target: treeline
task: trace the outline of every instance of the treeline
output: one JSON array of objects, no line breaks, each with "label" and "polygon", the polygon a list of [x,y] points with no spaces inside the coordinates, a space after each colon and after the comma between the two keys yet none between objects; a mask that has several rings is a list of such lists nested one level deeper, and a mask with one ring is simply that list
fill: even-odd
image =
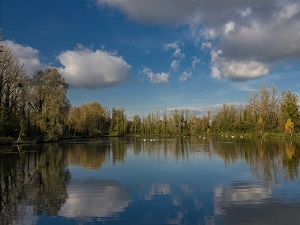
[{"label": "treeline", "polygon": [[83,135],[93,136],[99,134],[106,134],[120,136],[130,134],[148,136],[169,136],[180,135],[191,136],[206,133],[220,133],[227,134],[232,133],[263,135],[274,133],[283,133],[290,135],[300,131],[300,116],[298,108],[298,96],[290,91],[283,92],[278,96],[275,86],[270,87],[262,86],[259,91],[250,96],[248,103],[239,105],[231,104],[223,104],[222,108],[216,113],[209,112],[205,115],[200,117],[194,115],[187,110],[175,110],[171,112],[162,112],[151,113],[144,117],[135,115],[131,121],[127,121],[124,109],[112,109],[111,114],[106,108],[95,102],[79,107],[72,107],[68,115],[68,119],[69,133],[76,135]]},{"label": "treeline", "polygon": [[269,87],[264,86],[250,97],[248,103],[240,105],[226,104],[216,113],[209,112],[204,116],[198,117],[187,110],[151,113],[143,117],[137,115],[130,121],[127,117],[123,108],[110,110],[96,101],[78,107],[72,106],[67,97],[68,85],[55,67],[28,75],[23,65],[12,53],[8,48],[4,46],[0,66],[0,135],[2,143],[16,141],[21,142],[26,140],[47,141],[56,140],[66,137],[97,137],[105,135],[115,136],[134,135],[152,136],[195,135],[205,133],[250,133],[262,135],[269,133],[280,133],[284,132],[290,135],[300,131],[300,117],[297,103],[299,97],[290,91],[284,92],[278,95],[275,87]]}]

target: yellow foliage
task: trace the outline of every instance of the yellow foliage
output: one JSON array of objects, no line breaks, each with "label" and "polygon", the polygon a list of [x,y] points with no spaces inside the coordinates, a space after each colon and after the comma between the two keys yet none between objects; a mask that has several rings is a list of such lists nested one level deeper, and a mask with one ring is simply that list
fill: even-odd
[{"label": "yellow foliage", "polygon": [[289,118],[286,123],[285,126],[285,133],[288,134],[292,135],[294,132],[294,124],[290,118]]}]

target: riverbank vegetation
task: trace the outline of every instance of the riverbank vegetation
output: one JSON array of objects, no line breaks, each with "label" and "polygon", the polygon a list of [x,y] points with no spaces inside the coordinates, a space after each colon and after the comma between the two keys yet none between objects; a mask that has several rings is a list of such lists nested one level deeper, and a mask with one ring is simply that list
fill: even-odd
[{"label": "riverbank vegetation", "polygon": [[3,48],[0,66],[0,144],[8,144],[13,142],[38,141],[54,141],[64,138],[85,137],[83,138],[97,137],[106,135],[115,136],[134,135],[151,136],[197,135],[210,133],[227,134],[247,134],[263,136],[271,134],[284,134],[290,138],[295,133],[300,132],[300,116],[298,106],[298,96],[289,90],[278,94],[275,86],[262,86],[260,90],[250,96],[248,102],[240,105],[224,103],[222,108],[216,112],[209,112],[205,115],[197,116],[187,110],[179,110],[151,113],[143,117],[136,115],[129,121],[123,108],[115,108],[109,109],[97,102],[88,103],[81,106],[71,106],[67,96],[68,85],[55,67],[41,71],[37,71],[33,74],[27,74],[23,64],[18,60],[8,48],[2,46]]}]

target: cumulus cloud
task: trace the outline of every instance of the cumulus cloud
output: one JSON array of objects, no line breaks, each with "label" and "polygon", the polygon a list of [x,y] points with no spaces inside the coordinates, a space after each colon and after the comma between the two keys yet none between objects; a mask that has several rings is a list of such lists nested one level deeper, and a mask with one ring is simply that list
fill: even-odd
[{"label": "cumulus cloud", "polygon": [[222,51],[220,50],[216,52],[214,50],[211,55],[212,55],[212,64],[211,68],[212,72],[212,76],[216,78],[225,78],[235,80],[244,80],[251,79],[259,77],[266,75],[269,71],[268,66],[260,62],[252,60],[245,60],[241,61],[235,60],[231,60],[224,57],[222,57]]},{"label": "cumulus cloud", "polygon": [[163,72],[161,73],[153,73],[152,70],[146,67],[145,66],[142,72],[145,75],[150,79],[150,82],[155,84],[158,83],[168,83],[169,75],[169,74]]},{"label": "cumulus cloud", "polygon": [[131,66],[120,56],[115,53],[99,50],[93,51],[87,48],[80,46],[79,45],[79,49],[72,51],[70,50],[62,52],[58,57],[59,61],[64,66],[58,69],[69,84],[74,87],[79,87],[91,89],[96,88],[106,87],[110,87],[118,84],[127,80],[130,76]]},{"label": "cumulus cloud", "polygon": [[[212,53],[212,76],[220,78],[239,79],[239,80],[250,79],[268,74],[271,65],[288,60],[295,60],[299,61],[300,55],[300,2],[297,0],[277,1],[271,0],[257,1],[249,0],[238,1],[226,0],[221,1],[217,0],[155,0],[151,1],[147,0],[96,0],[99,6],[107,6],[116,8],[135,20],[153,23],[172,23],[188,25],[196,42],[202,44],[202,49],[214,51],[222,50],[222,57],[214,58]],[[175,42],[165,46],[165,48],[174,50],[173,57],[176,53],[179,57],[182,52],[178,43]],[[232,70],[238,69],[236,73]]]},{"label": "cumulus cloud", "polygon": [[47,68],[47,66],[42,64],[39,59],[39,51],[29,46],[26,46],[22,45],[10,40],[5,40],[4,42],[4,46],[8,47],[14,55],[15,57],[19,59],[21,63],[23,63],[28,74],[33,74],[35,71],[40,70]]}]

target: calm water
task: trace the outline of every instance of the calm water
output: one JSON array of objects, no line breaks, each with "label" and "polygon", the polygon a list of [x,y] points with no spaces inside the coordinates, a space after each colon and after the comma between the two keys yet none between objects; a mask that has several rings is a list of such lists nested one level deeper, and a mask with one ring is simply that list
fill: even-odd
[{"label": "calm water", "polygon": [[24,146],[12,149],[3,147],[0,154],[1,184],[1,193],[0,224],[33,225],[66,224],[70,225],[101,224],[113,225],[158,224],[189,224],[193,225],[204,224],[213,225],[224,224],[228,225],[239,224],[245,225],[256,224],[300,224],[300,189],[299,168],[300,146],[296,143],[274,141],[248,140],[240,138],[208,138],[192,137],[148,140],[138,139],[103,139],[91,142],[55,144],[39,146]]}]

